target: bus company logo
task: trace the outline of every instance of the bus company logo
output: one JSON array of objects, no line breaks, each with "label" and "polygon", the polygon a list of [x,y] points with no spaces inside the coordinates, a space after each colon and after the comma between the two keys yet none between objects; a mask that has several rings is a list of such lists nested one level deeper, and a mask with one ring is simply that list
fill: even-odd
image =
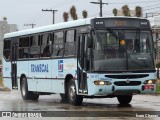
[{"label": "bus company logo", "polygon": [[63,60],[58,60],[58,72],[63,72],[63,66],[64,68],[63,64]]},{"label": "bus company logo", "polygon": [[126,83],[128,83],[129,85],[130,81],[129,78],[127,78]]},{"label": "bus company logo", "polygon": [[49,72],[48,64],[31,64],[31,72],[40,72],[44,73],[45,72]]}]

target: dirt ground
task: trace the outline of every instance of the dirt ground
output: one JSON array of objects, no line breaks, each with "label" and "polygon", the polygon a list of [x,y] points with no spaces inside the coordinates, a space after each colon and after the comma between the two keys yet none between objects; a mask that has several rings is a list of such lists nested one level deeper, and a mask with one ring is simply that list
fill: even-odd
[{"label": "dirt ground", "polygon": [[160,84],[160,77],[158,80],[157,78],[157,83]]}]

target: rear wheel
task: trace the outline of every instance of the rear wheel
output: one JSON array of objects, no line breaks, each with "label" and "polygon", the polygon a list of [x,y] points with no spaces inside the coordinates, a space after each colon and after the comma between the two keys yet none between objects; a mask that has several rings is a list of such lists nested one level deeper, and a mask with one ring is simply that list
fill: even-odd
[{"label": "rear wheel", "polygon": [[29,91],[28,90],[28,85],[26,77],[24,77],[22,78],[21,87],[21,94],[23,99],[26,100],[37,100],[39,97],[39,95],[33,92]]},{"label": "rear wheel", "polygon": [[83,96],[79,95],[77,95],[75,82],[72,78],[69,82],[67,90],[68,97],[69,103],[70,103],[77,106],[82,104],[83,98]]},{"label": "rear wheel", "polygon": [[129,104],[130,103],[132,99],[132,95],[119,95],[121,96],[117,96],[117,98],[120,104],[125,105],[125,104]]}]

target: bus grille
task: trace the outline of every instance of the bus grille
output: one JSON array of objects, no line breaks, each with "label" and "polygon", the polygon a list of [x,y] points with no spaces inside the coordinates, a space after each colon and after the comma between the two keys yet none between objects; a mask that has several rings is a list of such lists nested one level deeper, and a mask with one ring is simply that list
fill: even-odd
[{"label": "bus grille", "polygon": [[141,78],[148,77],[150,75],[148,74],[135,74],[131,75],[105,75],[105,77],[108,77],[114,79],[112,78],[117,79],[128,79],[126,78],[131,79]]},{"label": "bus grille", "polygon": [[141,85],[141,82],[139,81],[131,81],[128,83],[125,81],[117,81],[119,82],[115,82],[113,83],[117,86],[134,86]]}]

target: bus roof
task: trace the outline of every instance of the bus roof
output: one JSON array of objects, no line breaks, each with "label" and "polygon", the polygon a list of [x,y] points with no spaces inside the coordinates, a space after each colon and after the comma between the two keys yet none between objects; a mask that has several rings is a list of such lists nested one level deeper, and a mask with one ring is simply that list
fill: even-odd
[{"label": "bus roof", "polygon": [[26,35],[38,33],[45,32],[49,31],[62,29],[67,28],[75,27],[78,26],[87,25],[91,24],[91,19],[102,18],[127,18],[131,19],[136,18],[138,17],[131,17],[119,16],[117,17],[113,16],[111,17],[99,17],[89,18],[83,19],[72,21],[59,23],[45,26],[35,28],[31,29],[30,29],[19,31],[8,33],[4,35],[4,39],[7,38],[16,37]]},{"label": "bus roof", "polygon": [[72,21],[60,23],[55,24],[51,25],[44,26],[35,28],[34,29],[30,29],[19,31],[8,33],[4,35],[4,38],[8,38],[20,36],[31,34],[37,33],[50,31],[55,30],[61,29],[74,27],[76,26],[89,25],[90,23],[91,18],[85,18],[87,19],[83,19]]}]

